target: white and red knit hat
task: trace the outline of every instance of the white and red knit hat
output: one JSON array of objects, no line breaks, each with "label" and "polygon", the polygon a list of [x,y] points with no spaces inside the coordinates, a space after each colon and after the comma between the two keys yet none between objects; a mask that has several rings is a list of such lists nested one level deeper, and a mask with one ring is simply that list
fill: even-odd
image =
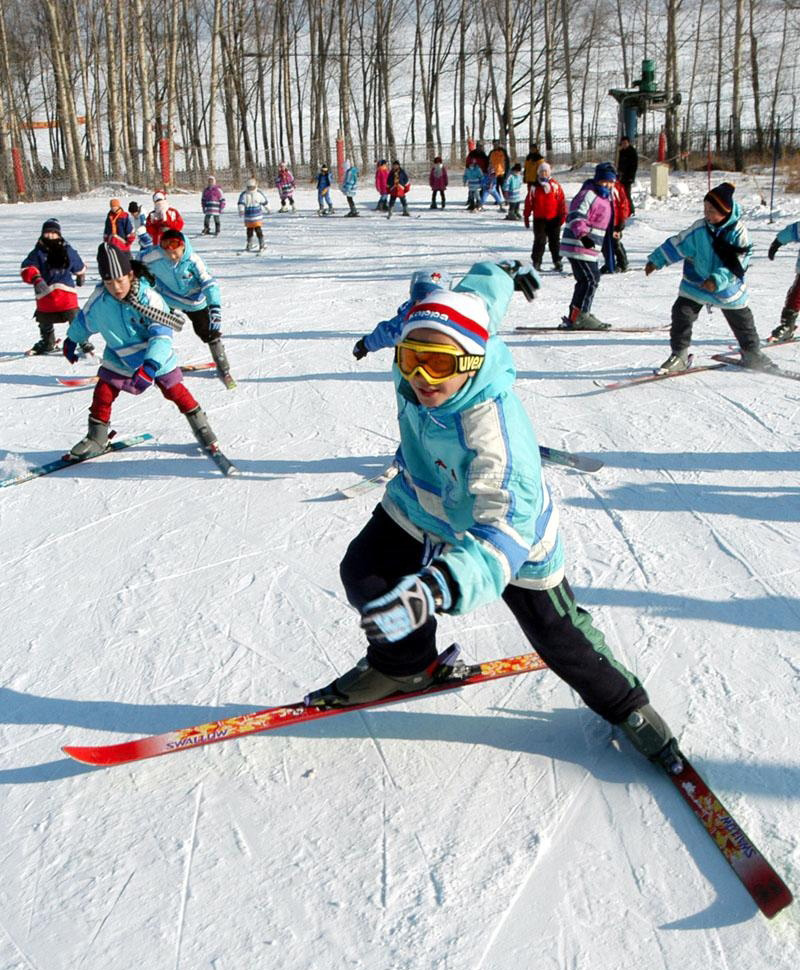
[{"label": "white and red knit hat", "polygon": [[407,314],[401,334],[401,339],[405,339],[410,332],[418,328],[427,328],[443,333],[457,342],[467,353],[484,356],[486,352],[486,345],[489,338],[489,316],[484,301],[477,295],[457,291],[439,290],[430,294],[415,304]]}]

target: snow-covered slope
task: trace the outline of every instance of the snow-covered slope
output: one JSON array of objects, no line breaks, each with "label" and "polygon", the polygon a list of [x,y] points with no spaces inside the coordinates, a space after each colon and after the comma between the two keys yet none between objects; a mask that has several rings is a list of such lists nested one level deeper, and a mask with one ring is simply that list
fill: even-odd
[{"label": "snow-covered slope", "polygon": [[[491,212],[467,214],[454,190],[445,212],[430,212],[422,190],[413,193],[413,219],[384,219],[361,192],[361,219],[317,218],[313,193],[299,192],[300,216],[266,219],[267,254],[245,257],[235,214],[225,212],[221,237],[193,239],[222,284],[225,339],[239,389],[230,393],[209,373],[186,377],[242,476],[224,480],[193,443],[186,421],[156,391],[117,400],[113,421],[120,434],[151,432],[156,442],[0,492],[0,671],[0,970],[238,970],[253,966],[282,970],[620,970],[624,967],[790,970],[800,947],[796,904],[770,923],[761,916],[673,789],[549,672],[105,771],[88,769],[63,757],[60,745],[122,740],[299,698],[363,656],[363,639],[339,585],[338,562],[380,493],[342,502],[334,491],[386,466],[397,441],[388,353],[353,361],[350,346],[405,298],[411,271],[433,265],[458,274],[477,258],[528,258],[531,234]],[[547,476],[561,509],[572,584],[625,663],[637,671],[702,771],[793,889],[800,885],[798,712],[800,536],[800,384],[730,369],[604,394],[592,384],[658,365],[668,354],[667,333],[526,336],[514,326],[558,323],[572,293],[571,277],[545,273],[542,296],[532,305],[517,296],[505,323],[524,398],[543,444],[603,457],[606,467],[590,476],[551,466]],[[59,388],[54,377],[94,369],[52,357],[0,363],[0,472],[57,457],[84,433],[91,390]],[[594,310],[614,324],[665,326],[679,283],[677,267],[644,279],[646,253],[701,214],[705,177],[688,176],[668,203],[642,203],[625,236],[633,271],[603,280]],[[104,197],[3,208],[1,353],[29,347],[36,336],[31,289],[20,282],[17,267],[52,214],[92,268],[107,201]],[[764,187],[741,179],[738,191],[757,250],[749,276],[760,332],[773,329],[797,256],[787,246],[771,264],[765,254],[774,233],[800,212],[797,198],[782,198],[774,225],[758,199]],[[441,624],[441,644],[458,638],[468,659],[492,659],[528,649],[508,612],[499,604]],[[732,337],[719,311],[698,320],[694,348],[699,359],[726,349]],[[182,361],[205,360],[203,347],[190,331],[176,340]],[[785,366],[800,370],[800,344],[773,351]],[[196,198],[180,198],[191,232],[201,228]]]}]

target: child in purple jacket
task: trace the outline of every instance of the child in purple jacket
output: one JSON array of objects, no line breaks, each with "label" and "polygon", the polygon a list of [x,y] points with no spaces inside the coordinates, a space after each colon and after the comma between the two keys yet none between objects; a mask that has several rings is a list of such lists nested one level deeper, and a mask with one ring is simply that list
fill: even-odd
[{"label": "child in purple jacket", "polygon": [[613,207],[611,197],[611,189],[618,176],[612,163],[606,162],[596,166],[593,178],[585,181],[570,205],[561,240],[561,253],[568,258],[576,281],[568,316],[563,319],[566,326],[573,329],[598,330],[609,329],[610,325],[601,321],[590,312],[593,300],[601,278],[598,257],[602,252],[610,272],[614,272],[613,221]]},{"label": "child in purple jacket", "polygon": [[429,177],[429,182],[432,192],[430,209],[437,209],[436,200],[437,192],[441,197],[441,209],[445,209],[445,191],[448,186],[448,173],[441,156],[436,156]]},{"label": "child in purple jacket", "polygon": [[201,205],[204,216],[204,227],[202,231],[204,235],[211,234],[210,229],[211,219],[214,218],[215,228],[214,236],[220,234],[220,216],[226,206],[226,200],[221,189],[217,184],[214,176],[208,176],[208,184],[201,197]]}]

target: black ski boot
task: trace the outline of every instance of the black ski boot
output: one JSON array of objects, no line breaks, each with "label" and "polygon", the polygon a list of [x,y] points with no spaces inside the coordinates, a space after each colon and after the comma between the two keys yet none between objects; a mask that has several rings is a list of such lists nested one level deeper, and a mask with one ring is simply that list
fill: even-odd
[{"label": "black ski boot", "polygon": [[217,367],[217,372],[220,379],[228,390],[236,388],[236,383],[230,372],[230,366],[221,338],[217,338],[209,343],[208,348]]},{"label": "black ski boot", "polygon": [[206,414],[199,405],[185,414],[188,422],[196,439],[202,448],[207,450],[216,444],[217,438],[210,426]]},{"label": "black ski boot", "polygon": [[91,416],[88,420],[88,434],[71,448],[68,457],[72,460],[82,460],[98,456],[108,450],[109,438],[108,434],[109,428],[109,423],[100,421]]},{"label": "black ski boot", "polygon": [[788,341],[794,336],[796,329],[797,311],[784,307],[781,313],[781,321],[778,327],[773,330],[769,338],[769,342],[777,342]]},{"label": "black ski boot", "polygon": [[56,349],[56,342],[53,324],[39,324],[40,336],[41,339],[34,344],[30,352],[31,355],[41,355],[49,353]]},{"label": "black ski boot", "polygon": [[390,676],[374,669],[365,657],[353,668],[324,688],[311,692],[306,698],[306,706],[317,707],[342,707],[379,700],[394,694],[422,690],[431,685],[435,679],[428,669],[415,674],[403,676]]},{"label": "black ski boot", "polygon": [[669,727],[651,705],[647,704],[633,712],[620,726],[625,734],[637,750],[650,760],[659,764],[670,774],[679,774],[683,769],[683,763],[676,741]]}]

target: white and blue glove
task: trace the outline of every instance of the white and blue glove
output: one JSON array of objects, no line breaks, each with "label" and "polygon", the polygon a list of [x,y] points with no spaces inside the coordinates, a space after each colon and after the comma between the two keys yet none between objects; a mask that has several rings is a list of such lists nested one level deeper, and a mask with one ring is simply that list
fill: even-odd
[{"label": "white and blue glove", "polygon": [[361,625],[369,639],[374,641],[393,643],[403,639],[422,627],[437,612],[446,612],[452,605],[452,596],[446,577],[440,569],[433,565],[425,568],[421,573],[403,577],[394,588],[387,593],[365,604],[361,611]]},{"label": "white and blue glove", "polygon": [[222,316],[220,307],[212,305],[208,307],[209,321],[209,326],[210,330],[217,332],[221,330],[222,322]]}]

